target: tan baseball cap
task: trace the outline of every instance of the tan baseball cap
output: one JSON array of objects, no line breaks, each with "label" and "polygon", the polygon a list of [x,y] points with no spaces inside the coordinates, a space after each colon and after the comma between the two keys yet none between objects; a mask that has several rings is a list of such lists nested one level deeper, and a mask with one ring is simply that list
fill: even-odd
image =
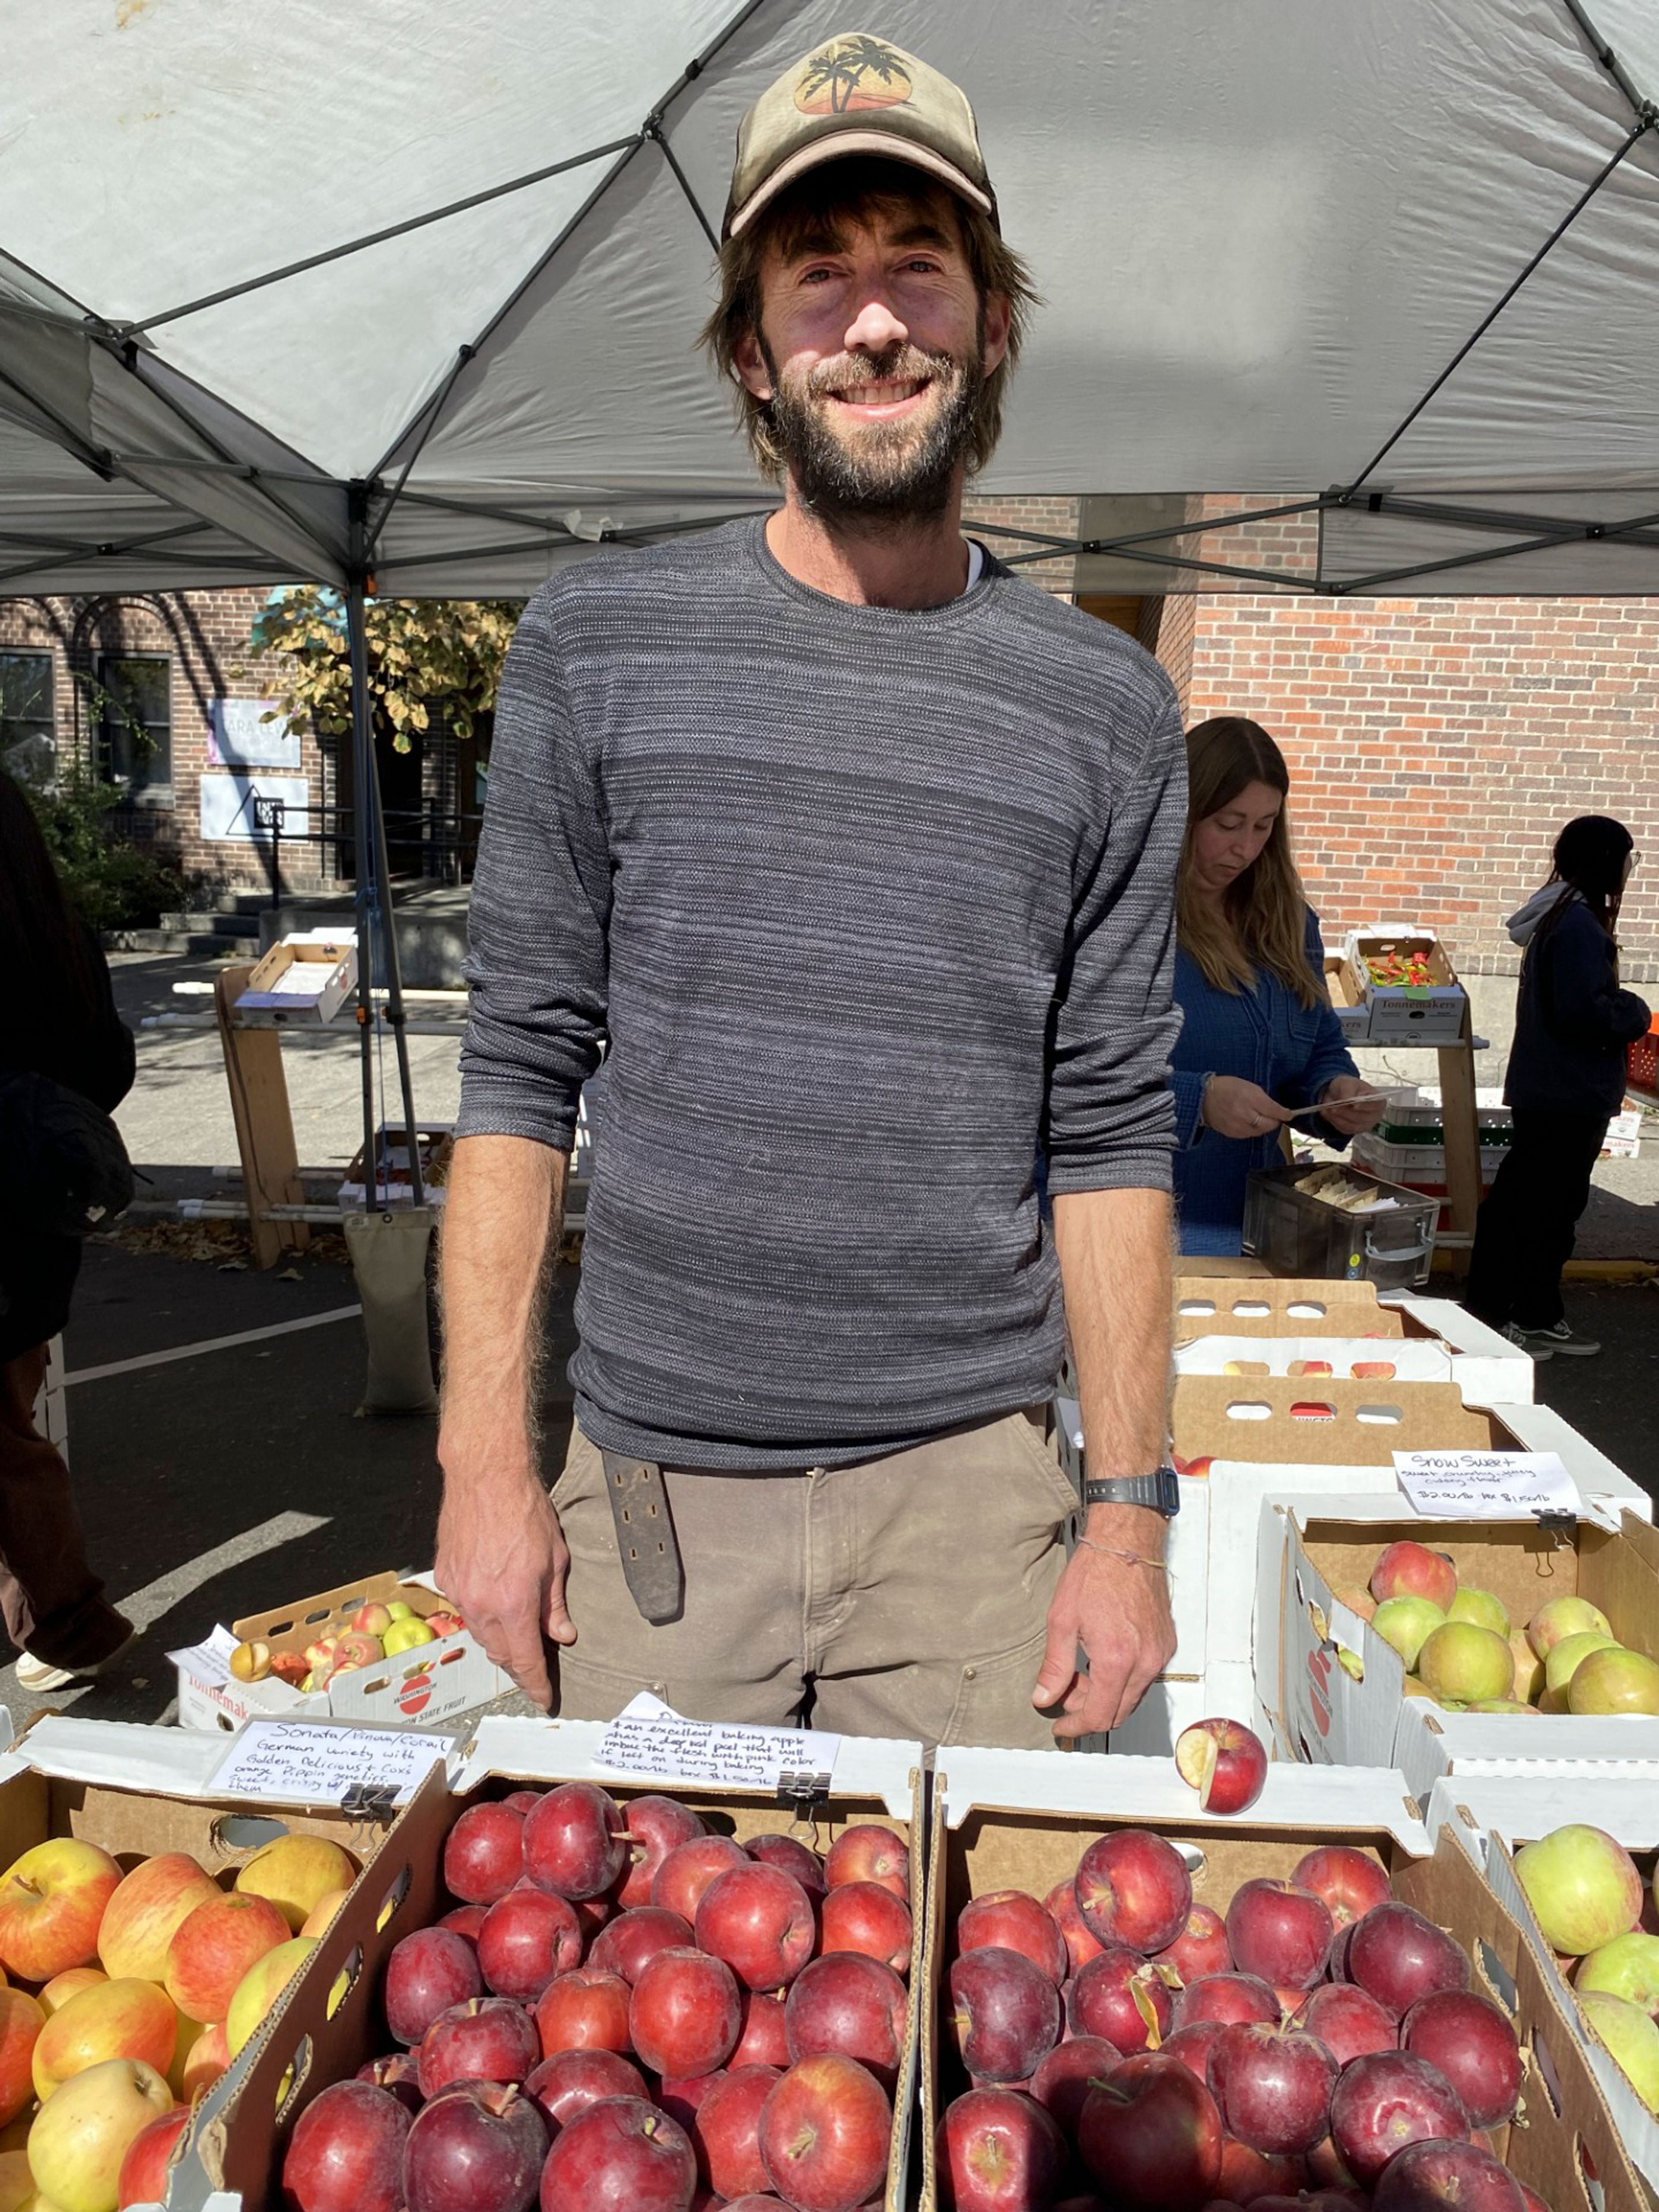
[{"label": "tan baseball cap", "polygon": [[921,60],[874,33],[850,33],[822,42],[776,80],[750,108],[739,126],[734,168],[722,236],[737,236],[772,198],[812,167],[860,154],[908,161],[938,179],[996,222],[996,200],[986,172],[972,107],[958,87]]}]

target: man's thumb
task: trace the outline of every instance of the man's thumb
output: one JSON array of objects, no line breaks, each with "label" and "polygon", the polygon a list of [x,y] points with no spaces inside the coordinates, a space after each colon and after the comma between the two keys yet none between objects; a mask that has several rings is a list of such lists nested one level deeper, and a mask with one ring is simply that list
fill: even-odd
[{"label": "man's thumb", "polygon": [[1049,1626],[1044,1654],[1031,1698],[1037,1708],[1045,1708],[1059,1703],[1071,1686],[1076,1673],[1076,1644],[1074,1629]]},{"label": "man's thumb", "polygon": [[577,1632],[565,1605],[563,1577],[560,1574],[550,1584],[548,1591],[545,1614],[546,1632],[550,1639],[562,1645],[573,1644],[577,1639]]}]

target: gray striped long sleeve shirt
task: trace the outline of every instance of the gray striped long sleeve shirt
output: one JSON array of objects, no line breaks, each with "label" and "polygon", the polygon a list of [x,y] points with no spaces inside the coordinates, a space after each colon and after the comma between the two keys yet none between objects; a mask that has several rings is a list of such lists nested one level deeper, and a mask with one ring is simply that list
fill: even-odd
[{"label": "gray striped long sleeve shirt", "polygon": [[758,520],[564,570],[529,605],[510,653],[497,710],[486,815],[472,893],[460,1133],[506,1133],[569,1149],[580,1086],[606,1054],[605,1097],[577,1303],[576,1417],[598,1444],[674,1465],[734,1468],[850,1463],[1048,1395],[1060,1358],[1064,1315],[1052,1234],[1039,1202],[1040,1158],[1053,1193],[1170,1183],[1173,886],[1185,810],[1184,757],[1176,699],[1160,667],[1122,634],[1024,583],[993,560],[961,598],[919,612],[846,605],[799,584],[773,559]]}]

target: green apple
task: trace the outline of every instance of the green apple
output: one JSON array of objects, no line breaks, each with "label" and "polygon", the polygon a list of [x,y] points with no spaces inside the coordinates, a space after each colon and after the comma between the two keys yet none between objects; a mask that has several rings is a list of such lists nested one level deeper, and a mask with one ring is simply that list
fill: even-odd
[{"label": "green apple", "polygon": [[1448,1620],[1455,1622],[1467,1622],[1488,1629],[1507,1639],[1511,1632],[1510,1618],[1501,1601],[1492,1593],[1475,1588],[1460,1587],[1447,1612]]},{"label": "green apple", "polygon": [[1599,1632],[1580,1632],[1566,1637],[1552,1646],[1546,1658],[1546,1680],[1548,1690],[1565,1692],[1577,1667],[1595,1650],[1618,1648],[1616,1638]]},{"label": "green apple", "polygon": [[1644,1884],[1631,1856],[1613,1837],[1593,1826],[1572,1823],[1526,1845],[1515,1856],[1515,1870],[1546,1940],[1555,1952],[1580,1958],[1633,1929],[1641,1917]]},{"label": "green apple", "polygon": [[1513,1686],[1514,1662],[1506,1638],[1489,1627],[1449,1620],[1432,1632],[1421,1646],[1417,1661],[1417,1672],[1436,1698],[1466,1704],[1507,1697]]},{"label": "green apple", "polygon": [[1574,1715],[1594,1716],[1625,1714],[1659,1716],[1659,1664],[1641,1653],[1616,1646],[1591,1652],[1574,1672],[1568,1688],[1569,1709]]},{"label": "green apple", "polygon": [[1650,2015],[1659,2014],[1659,1938],[1637,1930],[1620,1936],[1601,1946],[1582,1960],[1573,1980],[1581,1994],[1598,1992],[1617,1996],[1636,2004]]},{"label": "green apple", "polygon": [[1575,1596],[1563,1596],[1547,1601],[1528,1626],[1527,1634],[1535,1655],[1546,1659],[1551,1649],[1565,1637],[1587,1631],[1611,1635],[1611,1623],[1592,1603]]},{"label": "green apple", "polygon": [[1389,1599],[1379,1604],[1370,1625],[1399,1655],[1408,1672],[1416,1667],[1419,1653],[1429,1636],[1444,1625],[1446,1615],[1428,1600],[1411,1595]]},{"label": "green apple", "polygon": [[1650,2111],[1659,2114],[1659,2027],[1639,2006],[1613,1995],[1592,1991],[1579,1999],[1588,2026],[1629,2080],[1635,2093]]},{"label": "green apple", "polygon": [[391,1620],[394,1620],[416,1618],[413,1607],[405,1601],[392,1601],[386,1605],[386,1609]]},{"label": "green apple", "polygon": [[1537,1708],[1511,1698],[1501,1697],[1473,1701],[1468,1707],[1469,1711],[1486,1714],[1523,1715],[1535,1716]]},{"label": "green apple", "polygon": [[438,1640],[431,1629],[423,1620],[411,1614],[406,1618],[394,1619],[382,1639],[386,1656],[390,1657],[412,1648]]}]

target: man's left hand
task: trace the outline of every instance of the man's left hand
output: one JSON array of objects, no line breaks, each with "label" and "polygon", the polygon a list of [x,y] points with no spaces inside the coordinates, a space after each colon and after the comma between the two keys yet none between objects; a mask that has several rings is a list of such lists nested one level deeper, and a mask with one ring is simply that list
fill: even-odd
[{"label": "man's left hand", "polygon": [[[1064,1713],[1053,1722],[1054,1733],[1060,1740],[1105,1731],[1127,1722],[1149,1686],[1173,1657],[1176,1645],[1165,1573],[1158,1566],[1133,1563],[1079,1544],[1063,1571],[1048,1613],[1046,1650],[1032,1700],[1040,1709],[1062,1705]],[[1087,1672],[1080,1671],[1079,1652],[1087,1656]]]},{"label": "man's left hand", "polygon": [[1324,1119],[1343,1134],[1352,1136],[1376,1127],[1386,1110],[1384,1102],[1373,1097],[1365,1104],[1347,1104],[1349,1098],[1374,1093],[1376,1086],[1357,1076],[1343,1075],[1333,1079],[1321,1095],[1318,1106]]}]

